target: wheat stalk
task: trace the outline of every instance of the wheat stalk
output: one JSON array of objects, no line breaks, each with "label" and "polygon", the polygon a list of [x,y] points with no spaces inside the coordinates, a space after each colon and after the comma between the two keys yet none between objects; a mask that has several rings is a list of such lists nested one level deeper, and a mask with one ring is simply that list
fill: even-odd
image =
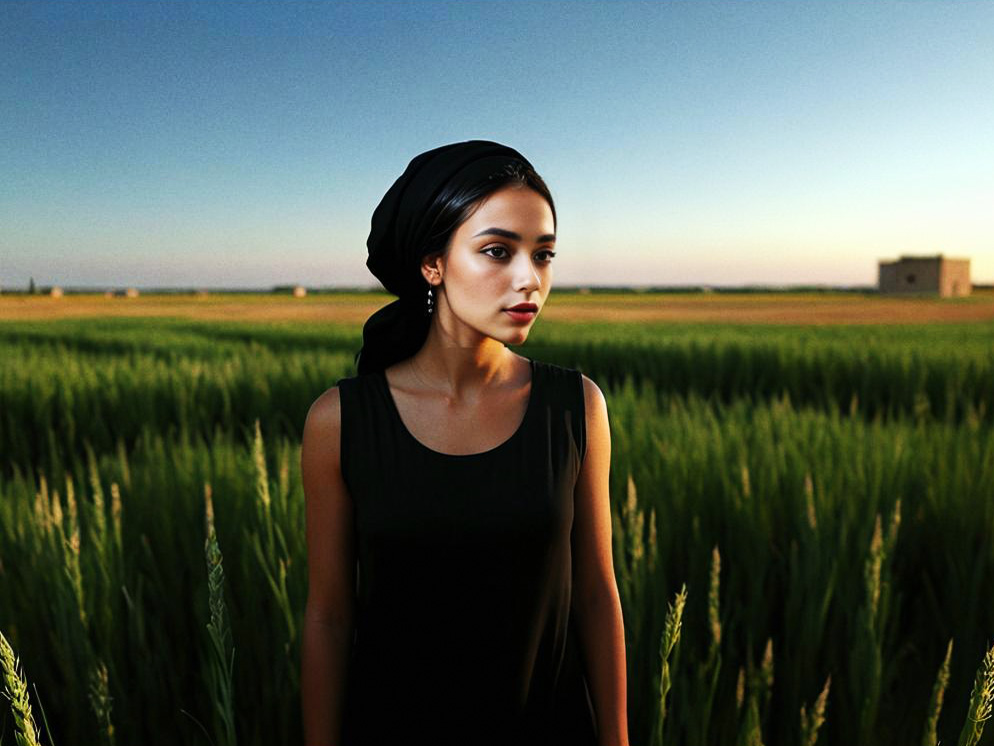
[{"label": "wheat stalk", "polygon": [[815,746],[819,730],[824,722],[825,718],[824,714],[831,681],[831,675],[829,675],[809,714],[803,704],[800,711],[801,725],[801,746]]},{"label": "wheat stalk", "polygon": [[4,694],[11,702],[11,706],[14,719],[15,739],[18,746],[39,746],[40,743],[30,706],[26,680],[18,672],[19,662],[5,636],[0,631],[0,664],[3,668],[4,686]]},{"label": "wheat stalk", "polygon": [[211,654],[207,669],[207,677],[217,719],[218,743],[222,746],[234,746],[236,739],[234,723],[233,674],[234,650],[230,641],[230,629],[227,621],[224,597],[224,573],[222,565],[223,559],[215,531],[212,491],[209,483],[204,484],[206,534],[205,549],[208,577],[210,621],[207,626],[211,647]]},{"label": "wheat stalk", "polygon": [[680,591],[676,595],[673,602],[669,604],[660,645],[661,671],[659,689],[659,715],[657,719],[655,735],[655,742],[661,746],[663,742],[663,730],[666,714],[666,700],[672,684],[670,668],[670,659],[680,640],[682,625],[682,616],[686,601],[686,584],[683,584]]},{"label": "wheat stalk", "polygon": [[708,618],[712,641],[712,650],[717,650],[721,644],[720,601],[719,595],[720,591],[720,576],[721,558],[717,544],[712,549],[712,559],[710,571],[708,603]]},{"label": "wheat stalk", "polygon": [[976,746],[980,741],[985,723],[991,716],[994,703],[994,645],[987,652],[980,667],[977,672],[973,689],[971,693],[971,699],[966,721],[960,735],[959,746]]},{"label": "wheat stalk", "polygon": [[938,743],[937,726],[943,703],[944,695],[949,679],[951,654],[953,647],[953,640],[949,639],[946,654],[937,674],[932,693],[922,742],[922,746],[934,746]]},{"label": "wheat stalk", "polygon": [[109,694],[108,673],[106,666],[102,661],[97,660],[91,672],[89,694],[91,706],[101,729],[101,733],[106,744],[113,746],[114,742],[114,729],[111,719],[111,703],[112,699]]}]

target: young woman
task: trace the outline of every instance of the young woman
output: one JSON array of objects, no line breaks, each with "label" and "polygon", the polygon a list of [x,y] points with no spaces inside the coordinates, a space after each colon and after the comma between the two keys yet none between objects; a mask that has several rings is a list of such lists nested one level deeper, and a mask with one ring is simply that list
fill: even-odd
[{"label": "young woman", "polygon": [[306,419],[300,460],[306,499],[309,587],[302,650],[302,703],[307,746],[358,746],[415,743],[520,746],[627,746],[626,673],[623,621],[612,561],[609,498],[610,436],[605,398],[596,384],[577,370],[522,357],[506,346],[523,344],[550,291],[556,227],[554,203],[544,182],[521,153],[498,143],[477,140],[444,145],[415,157],[373,211],[367,266],[398,299],[372,315],[364,327],[357,376],[341,379],[314,402]]}]

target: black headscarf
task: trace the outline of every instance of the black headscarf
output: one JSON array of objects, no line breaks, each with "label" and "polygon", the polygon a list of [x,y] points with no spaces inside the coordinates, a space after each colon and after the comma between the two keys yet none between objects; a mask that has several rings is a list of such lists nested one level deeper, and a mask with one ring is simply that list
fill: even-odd
[{"label": "black headscarf", "polygon": [[363,345],[357,357],[358,375],[379,370],[413,355],[424,344],[431,319],[427,312],[427,283],[419,268],[421,258],[432,250],[430,242],[438,215],[445,205],[439,198],[446,186],[456,179],[468,182],[498,172],[514,160],[532,166],[518,151],[495,142],[483,140],[471,140],[445,145],[425,152],[413,158],[403,173],[389,189],[373,212],[367,246],[369,254],[366,265],[388,291],[398,296],[396,300],[375,312],[366,322],[363,329]]}]

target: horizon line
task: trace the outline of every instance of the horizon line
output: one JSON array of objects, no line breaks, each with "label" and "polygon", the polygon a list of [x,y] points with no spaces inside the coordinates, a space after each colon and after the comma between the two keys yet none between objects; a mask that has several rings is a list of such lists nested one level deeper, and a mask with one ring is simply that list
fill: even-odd
[{"label": "horizon line", "polygon": [[[353,292],[394,294],[380,286],[348,284],[336,285],[306,285],[299,283],[283,283],[271,285],[221,286],[108,284],[102,285],[67,285],[36,283],[34,294],[42,294],[56,288],[69,293],[96,293],[121,292],[131,289],[147,292],[190,293],[206,292],[229,293],[245,292],[250,293],[264,293],[289,292],[298,287],[310,292]],[[587,284],[583,283],[561,284],[551,288],[550,292],[571,292],[617,290],[651,291],[680,290],[699,290],[772,289],[780,290],[816,288],[826,290],[879,290],[879,285],[875,283],[828,283],[810,282],[780,283],[751,282],[747,283],[674,283],[670,284],[648,283]],[[23,286],[0,286],[0,294],[31,295],[31,291]],[[973,289],[994,288],[994,281],[975,281],[970,283]]]}]

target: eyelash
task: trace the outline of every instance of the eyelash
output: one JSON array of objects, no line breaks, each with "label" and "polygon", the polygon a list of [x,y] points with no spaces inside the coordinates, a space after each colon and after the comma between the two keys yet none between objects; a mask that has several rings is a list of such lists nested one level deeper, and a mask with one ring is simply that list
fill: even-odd
[{"label": "eyelash", "polygon": [[[481,254],[495,249],[508,250],[503,246],[498,244],[496,245],[489,246],[481,250]],[[540,253],[545,253],[549,255],[549,258],[544,262],[547,263],[551,262],[552,258],[556,256],[556,252],[549,250],[544,250]],[[506,257],[495,257],[491,254],[489,254],[492,258],[497,259],[501,259]]]}]

